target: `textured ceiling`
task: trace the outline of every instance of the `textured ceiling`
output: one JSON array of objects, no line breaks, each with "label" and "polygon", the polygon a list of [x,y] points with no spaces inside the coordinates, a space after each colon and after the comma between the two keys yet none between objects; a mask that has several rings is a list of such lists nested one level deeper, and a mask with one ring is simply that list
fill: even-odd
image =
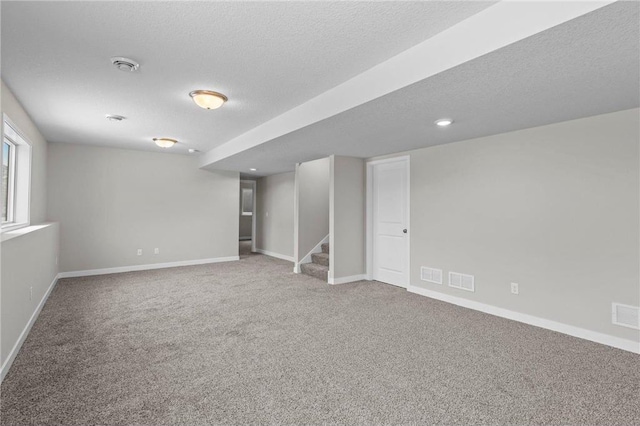
[{"label": "textured ceiling", "polygon": [[[156,150],[150,138],[158,136],[178,138],[183,143],[171,152],[183,153],[189,148],[208,150],[272,118],[490,6],[492,2],[177,2],[2,2],[1,27],[2,78],[14,92],[49,141]],[[217,90],[229,96],[230,100],[221,110],[207,111],[197,108],[186,94],[197,88]],[[128,56],[141,62],[140,72],[132,74],[118,71],[108,62],[111,56]],[[125,115],[128,120],[113,124],[104,118],[105,114]]]},{"label": "textured ceiling", "polygon": [[[639,4],[635,2],[618,2],[553,28],[325,120],[222,160],[206,168],[246,171],[250,167],[258,168],[257,176],[293,170],[295,163],[319,158],[334,154],[367,158],[416,148],[436,145],[636,107],[640,106],[640,27]],[[439,128],[432,123],[440,117],[454,117],[455,123],[449,128]]]}]

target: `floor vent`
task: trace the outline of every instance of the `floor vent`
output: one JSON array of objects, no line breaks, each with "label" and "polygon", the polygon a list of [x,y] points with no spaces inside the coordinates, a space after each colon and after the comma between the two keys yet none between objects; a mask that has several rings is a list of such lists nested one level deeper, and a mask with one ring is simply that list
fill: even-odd
[{"label": "floor vent", "polygon": [[640,329],[640,308],[633,306],[620,304],[616,303],[612,303],[612,320],[613,324],[630,328],[636,329]]},{"label": "floor vent", "polygon": [[421,280],[438,284],[442,284],[442,270],[433,268],[425,267],[421,267]]},{"label": "floor vent", "polygon": [[475,290],[474,280],[474,276],[470,275],[453,272],[449,272],[449,286],[452,287],[468,291],[474,292]]}]

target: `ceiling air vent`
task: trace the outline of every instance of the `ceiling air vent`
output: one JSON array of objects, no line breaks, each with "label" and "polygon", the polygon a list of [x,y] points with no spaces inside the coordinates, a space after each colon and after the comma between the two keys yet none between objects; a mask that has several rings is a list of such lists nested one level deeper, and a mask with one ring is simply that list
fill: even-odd
[{"label": "ceiling air vent", "polygon": [[470,275],[453,272],[449,272],[449,286],[452,287],[468,291],[474,292],[475,290],[474,280],[474,276]]},{"label": "ceiling air vent", "polygon": [[616,303],[612,303],[612,322],[617,325],[631,328],[636,329],[640,329],[640,308],[638,307],[620,304]]},{"label": "ceiling air vent", "polygon": [[139,64],[135,61],[131,59],[122,57],[112,57],[111,60],[112,64],[118,69],[122,71],[129,72],[134,72],[138,70]]},{"label": "ceiling air vent", "polygon": [[433,268],[425,267],[421,267],[421,280],[438,284],[442,284],[442,270]]}]

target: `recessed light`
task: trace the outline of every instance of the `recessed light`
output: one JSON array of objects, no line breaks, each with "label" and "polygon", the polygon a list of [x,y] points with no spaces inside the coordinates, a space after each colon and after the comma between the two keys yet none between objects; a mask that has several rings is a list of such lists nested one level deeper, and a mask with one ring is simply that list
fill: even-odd
[{"label": "recessed light", "polygon": [[202,108],[207,109],[216,109],[222,106],[228,99],[226,96],[220,93],[208,90],[196,90],[189,93],[189,94],[196,104]]},{"label": "recessed light", "polygon": [[111,121],[118,122],[122,121],[126,119],[124,116],[108,114],[107,116],[106,114],[106,118]]},{"label": "recessed light", "polygon": [[255,168],[251,168],[248,170],[253,171],[257,171],[257,169]]},{"label": "recessed light", "polygon": [[191,148],[187,150],[189,151],[188,152],[193,154],[194,153],[198,153],[199,151],[199,150]]},{"label": "recessed light", "polygon": [[153,140],[156,144],[158,146],[164,148],[169,148],[171,147],[178,142],[177,140],[169,138],[153,138]]},{"label": "recessed light", "polygon": [[129,72],[136,72],[139,68],[139,64],[135,61],[129,58],[121,57],[112,57],[111,60],[112,64],[118,69],[122,71]]},{"label": "recessed light", "polygon": [[450,125],[454,122],[453,121],[452,119],[444,118],[436,121],[435,120],[435,124],[441,127],[445,127]]}]

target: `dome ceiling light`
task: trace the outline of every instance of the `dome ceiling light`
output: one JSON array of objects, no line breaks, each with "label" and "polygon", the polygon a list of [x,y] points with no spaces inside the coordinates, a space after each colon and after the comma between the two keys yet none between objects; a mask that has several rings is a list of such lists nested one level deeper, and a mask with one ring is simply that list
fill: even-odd
[{"label": "dome ceiling light", "polygon": [[216,109],[222,106],[228,99],[225,95],[214,91],[206,90],[194,90],[189,94],[196,104],[202,108],[211,110]]},{"label": "dome ceiling light", "polygon": [[156,144],[158,146],[162,148],[170,148],[179,141],[169,138],[153,138],[153,140]]}]

